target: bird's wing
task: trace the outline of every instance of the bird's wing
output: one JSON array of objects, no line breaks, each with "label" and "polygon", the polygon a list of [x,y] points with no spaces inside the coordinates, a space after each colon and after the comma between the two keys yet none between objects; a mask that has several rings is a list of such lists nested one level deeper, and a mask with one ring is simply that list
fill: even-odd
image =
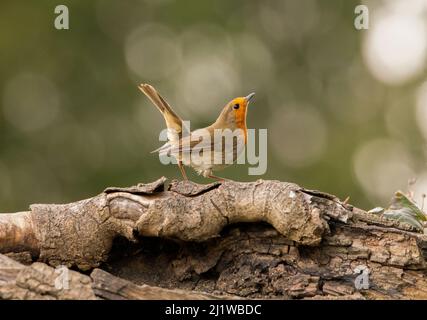
[{"label": "bird's wing", "polygon": [[185,153],[198,152],[204,150],[214,151],[219,152],[231,151],[236,150],[238,144],[244,144],[244,138],[240,136],[238,140],[233,139],[231,145],[227,145],[224,139],[214,139],[214,132],[212,128],[208,127],[208,128],[199,129],[194,131],[189,135],[180,139],[179,144],[169,144],[169,146],[164,145],[161,149],[161,151],[165,151],[172,154],[176,154],[180,152]]},{"label": "bird's wing", "polygon": [[211,145],[211,139],[203,139],[200,134],[202,129],[198,129],[200,130],[196,130],[189,135],[183,137],[176,142],[172,141],[167,142],[163,145],[157,149],[152,151],[151,153],[159,152],[160,155],[174,154],[178,154],[179,152],[186,153],[190,153],[194,149],[202,149],[203,147],[207,147]]}]

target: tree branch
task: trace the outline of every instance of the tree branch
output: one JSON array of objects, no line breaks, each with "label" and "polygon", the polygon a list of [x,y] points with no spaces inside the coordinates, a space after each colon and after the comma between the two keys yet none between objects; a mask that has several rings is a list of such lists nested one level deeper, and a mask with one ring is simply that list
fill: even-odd
[{"label": "tree branch", "polygon": [[[100,266],[114,274],[138,284],[182,290],[194,290],[220,296],[226,294],[252,298],[269,297],[307,298],[312,297],[390,298],[427,297],[426,265],[425,256],[427,245],[426,236],[417,232],[411,226],[371,214],[342,202],[334,196],[322,192],[305,189],[290,183],[260,180],[246,183],[229,182],[201,185],[190,182],[173,182],[167,187],[164,177],[154,182],[127,188],[107,188],[102,194],[86,200],[63,205],[32,205],[29,212],[0,216],[0,253],[31,251],[34,259],[55,266],[61,264],[87,270]],[[360,264],[369,269],[370,288],[359,292],[354,285],[355,275],[354,270]],[[127,239],[117,251],[119,239]]]},{"label": "tree branch", "polygon": [[[288,239],[304,245],[317,245],[329,230],[325,217],[346,221],[352,213],[337,199],[322,198],[320,194],[313,196],[294,184],[261,180],[250,183],[229,182],[206,185],[199,185],[189,182],[174,182],[165,190],[165,177],[150,184],[142,184],[129,188],[107,188],[104,193],[89,199],[64,205],[30,205],[30,212],[9,215],[3,220],[3,238],[8,241],[0,241],[0,252],[21,251],[27,247],[39,253],[39,260],[55,265],[62,264],[70,266],[75,265],[84,270],[95,267],[106,260],[114,238],[121,236],[135,242],[135,235],[171,238],[186,241],[203,241],[217,236],[226,225],[241,222],[255,222],[264,221],[269,223]],[[314,201],[321,198],[321,202]]]}]

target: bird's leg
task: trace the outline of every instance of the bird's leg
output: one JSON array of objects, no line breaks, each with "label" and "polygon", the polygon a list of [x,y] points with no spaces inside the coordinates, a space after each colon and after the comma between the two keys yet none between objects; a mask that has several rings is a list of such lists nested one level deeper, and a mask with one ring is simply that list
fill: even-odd
[{"label": "bird's leg", "polygon": [[178,161],[178,166],[180,170],[184,180],[188,180],[184,167],[185,166],[183,166],[181,161]]},{"label": "bird's leg", "polygon": [[219,181],[232,181],[232,180],[225,178],[219,177],[211,174],[209,175],[208,176],[208,177]]}]

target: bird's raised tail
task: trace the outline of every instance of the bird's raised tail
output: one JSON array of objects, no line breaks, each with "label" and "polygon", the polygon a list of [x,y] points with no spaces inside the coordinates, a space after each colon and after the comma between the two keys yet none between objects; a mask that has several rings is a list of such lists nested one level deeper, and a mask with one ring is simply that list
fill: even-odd
[{"label": "bird's raised tail", "polygon": [[140,84],[138,87],[150,100],[159,110],[162,114],[165,120],[168,129],[174,129],[179,136],[182,136],[183,132],[183,128],[182,119],[174,112],[170,106],[156,90],[154,87],[148,84]]}]

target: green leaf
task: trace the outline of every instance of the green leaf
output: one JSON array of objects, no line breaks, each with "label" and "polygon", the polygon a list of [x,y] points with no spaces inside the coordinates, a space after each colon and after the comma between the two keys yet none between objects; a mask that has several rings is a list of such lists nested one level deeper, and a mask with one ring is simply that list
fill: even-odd
[{"label": "green leaf", "polygon": [[421,231],[424,229],[423,225],[421,221],[427,221],[427,217],[420,209],[415,202],[411,200],[400,191],[397,191],[391,201],[391,205],[385,210],[380,207],[375,208],[369,211],[370,213],[379,214],[383,214],[384,217],[406,223],[412,226]]},{"label": "green leaf", "polygon": [[426,215],[421,211],[415,203],[404,195],[401,191],[397,191],[392,199],[391,206],[387,209],[392,210],[398,210],[404,208],[405,208],[409,209],[408,214],[413,215],[419,220],[423,221],[427,221]]},{"label": "green leaf", "polygon": [[402,209],[390,210],[389,209],[384,212],[384,217],[392,219],[399,221],[404,222],[416,228],[421,231],[423,231],[423,226],[421,223],[413,213],[410,209],[406,208],[400,208]]}]

